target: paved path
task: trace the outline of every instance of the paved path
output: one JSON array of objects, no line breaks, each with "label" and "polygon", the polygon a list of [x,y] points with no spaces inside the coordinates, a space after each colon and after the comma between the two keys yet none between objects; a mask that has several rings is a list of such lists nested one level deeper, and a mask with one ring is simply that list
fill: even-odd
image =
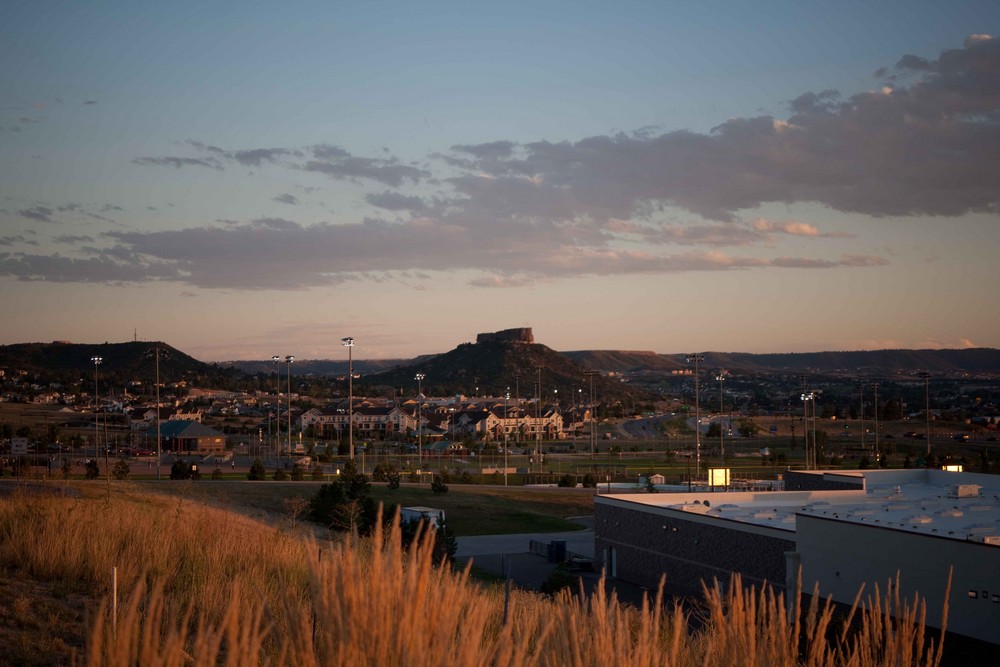
[{"label": "paved path", "polygon": [[589,558],[593,558],[594,550],[594,532],[591,528],[585,530],[569,532],[553,533],[534,533],[499,535],[466,536],[458,538],[458,547],[456,557],[465,558],[476,556],[525,553],[529,551],[529,541],[534,540],[547,543],[553,540],[566,540],[567,550]]}]

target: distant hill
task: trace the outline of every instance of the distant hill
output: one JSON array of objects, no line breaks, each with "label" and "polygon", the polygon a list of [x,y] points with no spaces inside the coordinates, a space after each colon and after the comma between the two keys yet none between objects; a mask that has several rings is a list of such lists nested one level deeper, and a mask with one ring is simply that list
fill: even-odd
[{"label": "distant hill", "polygon": [[[414,374],[425,373],[427,393],[462,393],[473,396],[478,385],[481,393],[499,394],[509,385],[513,393],[519,373],[521,396],[533,396],[537,365],[542,367],[542,391],[570,392],[585,389],[583,375],[588,368],[606,373],[665,372],[690,367],[684,354],[663,354],[647,351],[588,350],[559,352],[533,341],[527,328],[528,340],[509,340],[489,334],[475,343],[464,343],[447,353],[422,355],[413,359],[353,360],[354,370],[362,375],[361,385],[403,387],[415,384]],[[57,342],[0,345],[0,368],[56,373],[66,377],[93,372],[92,356],[103,356],[102,372],[126,380],[152,381],[155,371],[150,349],[161,346],[161,378],[171,382],[182,379],[219,386],[230,385],[244,375],[273,374],[275,365],[269,360],[231,361],[208,365],[164,343],[142,342],[83,344]],[[874,375],[910,374],[921,370],[940,375],[972,373],[1000,373],[1000,350],[992,348],[965,349],[844,351],[801,353],[756,354],[732,352],[703,352],[705,369],[720,368],[749,373],[816,373]],[[347,360],[296,360],[293,373],[298,376],[344,376],[348,372]],[[638,390],[613,379],[597,377],[594,387],[607,397],[609,391],[638,399]]]},{"label": "distant hill", "polygon": [[[539,374],[537,369],[541,366],[541,390],[544,401],[552,401],[555,391],[563,402],[587,398],[589,387],[588,369],[562,354],[542,344],[500,340],[482,340],[475,343],[464,343],[448,352],[368,376],[365,381],[372,385],[411,388],[417,384],[415,379],[416,373],[422,373],[424,393],[430,395],[454,394],[502,396],[509,387],[512,397],[518,394],[523,398],[535,396]],[[595,392],[605,401],[612,399],[653,400],[653,396],[642,390],[610,378],[595,376],[593,380]]]},{"label": "distant hill", "polygon": [[[1000,350],[992,348],[966,349],[845,351],[826,352],[764,354],[704,352],[704,368],[723,368],[748,372],[784,373],[813,372],[836,373],[840,372],[892,374],[902,372],[927,371],[938,374],[973,372],[1000,372]],[[688,366],[685,354],[666,355],[649,352],[603,351],[576,351],[562,353],[581,365],[598,370],[615,371],[667,371]]]},{"label": "distant hill", "polygon": [[156,372],[155,360],[151,352],[156,346],[160,346],[160,361],[161,381],[176,381],[184,379],[201,382],[217,382],[233,376],[237,371],[202,362],[164,343],[156,342],[135,342],[92,344],[56,343],[26,343],[0,346],[0,367],[38,373],[91,376],[94,371],[93,357],[101,357],[100,374],[124,380],[154,381]]},{"label": "distant hill", "polygon": [[[345,376],[349,371],[349,364],[347,359],[339,360],[312,360],[295,358],[293,373],[298,376],[314,375],[319,376]],[[262,374],[267,375],[275,373],[275,365],[273,361],[265,360],[234,360],[230,361],[218,362],[221,367],[232,367],[250,375]],[[353,364],[353,370],[357,373],[368,374],[384,371],[399,366],[412,363],[416,360],[403,359],[365,360],[354,359]],[[426,355],[417,359],[429,358],[435,355]]]}]

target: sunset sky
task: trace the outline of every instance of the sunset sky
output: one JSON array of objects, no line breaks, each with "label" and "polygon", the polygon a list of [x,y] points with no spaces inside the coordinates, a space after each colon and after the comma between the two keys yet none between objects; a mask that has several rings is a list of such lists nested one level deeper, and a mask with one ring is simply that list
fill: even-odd
[{"label": "sunset sky", "polygon": [[893,348],[1000,347],[1000,2],[984,2],[509,1],[109,1],[5,0],[0,9],[0,343],[162,340],[202,360],[347,357],[339,338],[353,335],[358,360],[444,352],[482,332],[530,325],[537,341],[558,350],[617,349],[679,353],[705,351],[788,352]]}]

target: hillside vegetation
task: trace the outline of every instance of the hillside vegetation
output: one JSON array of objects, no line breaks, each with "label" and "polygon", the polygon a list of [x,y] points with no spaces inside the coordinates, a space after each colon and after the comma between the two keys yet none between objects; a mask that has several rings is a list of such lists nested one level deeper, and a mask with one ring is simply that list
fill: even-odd
[{"label": "hillside vegetation", "polygon": [[[10,664],[177,665],[543,665],[936,665],[941,649],[924,640],[921,603],[871,595],[850,633],[832,622],[832,609],[815,601],[793,624],[787,623],[783,600],[767,590],[745,592],[739,581],[705,591],[702,623],[694,630],[681,606],[663,604],[659,595],[639,609],[622,606],[600,586],[590,599],[563,593],[553,599],[514,590],[507,605],[501,587],[474,583],[467,573],[432,566],[430,545],[423,542],[405,552],[396,525],[368,537],[319,542],[290,525],[273,526],[188,501],[147,495],[122,487],[89,498],[15,496],[0,503],[0,564],[4,569],[3,592],[15,581],[36,581],[88,599],[81,645],[56,642],[42,646],[23,640],[31,632],[31,610],[42,602],[26,596],[2,602],[14,610],[3,641]],[[110,586],[112,568],[118,568],[117,614]]]}]

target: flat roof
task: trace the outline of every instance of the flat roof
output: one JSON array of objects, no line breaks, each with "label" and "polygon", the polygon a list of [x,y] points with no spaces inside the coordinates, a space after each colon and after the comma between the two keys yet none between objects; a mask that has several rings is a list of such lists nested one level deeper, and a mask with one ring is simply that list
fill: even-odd
[{"label": "flat roof", "polygon": [[[692,513],[701,516],[794,532],[796,518],[799,514],[966,541],[973,541],[1000,546],[1000,476],[917,469],[915,470],[837,471],[834,476],[857,479],[859,486],[858,490],[836,491],[797,491],[645,493],[596,496],[596,502],[611,504],[625,503]],[[829,472],[808,473],[829,477]]]}]

